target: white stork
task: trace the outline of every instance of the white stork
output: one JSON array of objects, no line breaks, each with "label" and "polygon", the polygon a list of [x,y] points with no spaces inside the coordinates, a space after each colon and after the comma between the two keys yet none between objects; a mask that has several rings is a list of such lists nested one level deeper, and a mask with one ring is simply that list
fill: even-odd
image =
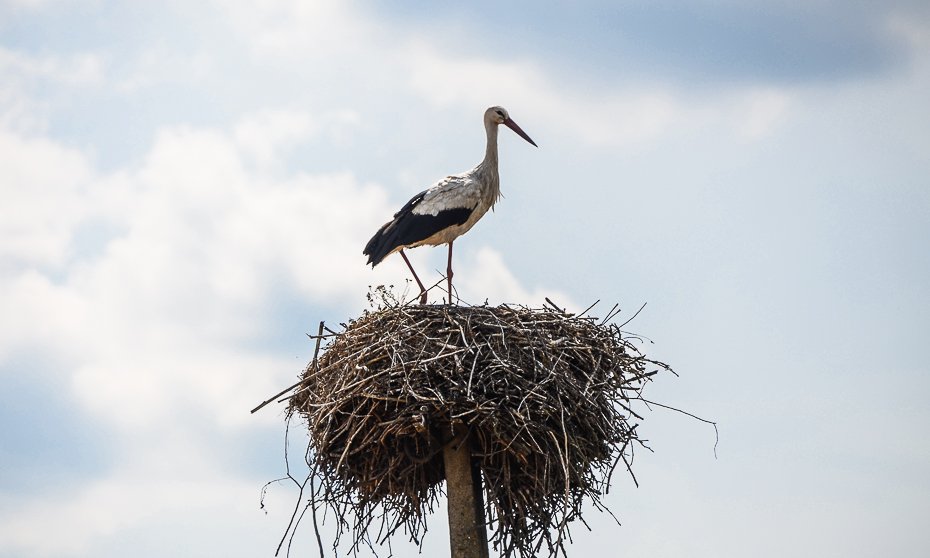
[{"label": "white stork", "polygon": [[470,171],[456,175],[448,176],[414,197],[394,216],[393,220],[383,225],[367,244],[363,252],[368,258],[368,262],[374,267],[390,254],[399,251],[421,289],[420,304],[426,304],[427,292],[402,249],[425,245],[449,244],[447,274],[449,301],[452,305],[452,248],[454,240],[469,230],[497,201],[500,195],[498,165],[497,137],[499,124],[506,125],[531,144],[536,146],[532,139],[510,118],[508,113],[503,107],[495,106],[487,109],[484,115],[484,123],[487,135],[487,144],[485,156],[482,162]]}]

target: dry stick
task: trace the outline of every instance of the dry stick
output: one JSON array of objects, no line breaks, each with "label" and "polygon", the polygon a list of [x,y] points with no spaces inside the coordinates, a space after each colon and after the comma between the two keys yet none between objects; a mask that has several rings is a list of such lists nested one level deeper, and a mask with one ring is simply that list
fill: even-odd
[{"label": "dry stick", "polygon": [[605,493],[609,494],[610,483],[613,473],[617,466],[627,447],[630,443],[628,438],[624,443],[619,452],[617,459],[613,463],[609,471],[606,484],[607,488]]},{"label": "dry stick", "polygon": [[622,309],[618,307],[615,312],[614,312],[610,314],[605,318],[605,323],[608,322],[618,315],[622,310]]},{"label": "dry stick", "polygon": [[545,297],[545,301],[551,305],[555,310],[564,315],[567,313],[547,297]]},{"label": "dry stick", "polygon": [[586,309],[577,316],[582,316],[588,312],[601,301],[599,299],[596,301]]},{"label": "dry stick", "polygon": [[[565,425],[564,407],[560,401],[559,401],[561,409],[561,421],[560,421],[564,437],[565,451],[565,461],[566,465],[565,470],[565,502],[563,510],[563,520],[562,524],[563,526],[568,519],[568,512],[567,508],[570,496],[569,456],[569,444],[567,432]],[[563,530],[559,529],[559,542],[561,539]]]},{"label": "dry stick", "polygon": [[288,433],[289,435],[290,417],[292,416],[288,414],[286,422],[284,444],[284,451],[286,474],[286,478],[290,480],[298,486],[300,490],[295,508],[293,512],[286,530],[275,552],[275,556],[277,556],[285,539],[290,531],[302,498],[304,488],[306,481],[304,483],[300,483],[290,474],[289,462],[287,458],[288,452],[289,440]]},{"label": "dry stick", "polygon": [[[306,479],[303,484],[299,484],[300,490],[295,508],[287,527],[285,534],[281,541],[280,541],[274,556],[278,556],[285,539],[290,532],[299,509],[300,503],[302,500],[303,493],[306,483]],[[289,555],[290,543],[289,541],[287,554]],[[291,533],[290,542],[293,538],[293,533]],[[297,481],[291,477],[294,482]]]},{"label": "dry stick", "polygon": [[251,410],[251,414],[253,414],[265,406],[276,400],[279,397],[300,386],[303,382],[303,379],[295,384],[287,388],[276,395],[265,401],[255,408]]},{"label": "dry stick", "polygon": [[[613,311],[619,306],[619,304],[615,304],[608,313],[607,316],[610,316]],[[599,325],[602,326],[606,324],[608,320],[609,319],[605,317],[601,322]]]},{"label": "dry stick", "polygon": [[[269,404],[281,396],[296,388],[304,382],[303,377],[300,381],[267,400],[262,403],[251,411],[251,414],[253,414],[265,406]],[[316,345],[312,362],[312,366],[316,366],[317,360],[317,356],[319,351],[322,334],[324,327],[324,322],[320,321],[320,329],[317,337],[316,338]]]},{"label": "dry stick", "polygon": [[647,303],[644,303],[642,306],[632,317],[622,324],[619,325],[618,328],[622,328],[623,327],[629,323],[638,316],[639,313],[643,310]]},{"label": "dry stick", "polygon": [[476,351],[471,369],[467,386],[466,397],[470,399],[472,397],[471,393],[473,376],[474,376],[475,369],[480,353],[480,347],[477,347],[477,351]]},{"label": "dry stick", "polygon": [[[401,306],[404,307],[416,308],[417,307],[412,305],[414,301],[418,300],[420,295],[416,295],[418,296],[402,304]],[[433,290],[437,287],[444,281],[445,281],[445,277],[443,277],[429,288],[425,289],[427,293],[431,292]]]},{"label": "dry stick", "polygon": [[344,334],[334,333],[329,333],[331,334],[323,335],[314,335],[306,334],[308,338],[314,339],[323,338],[338,337],[343,335]]},{"label": "dry stick", "polygon": [[719,433],[716,422],[710,421],[676,408],[664,405],[640,398],[641,400],[648,405],[650,404],[678,412],[714,426],[716,438],[714,449],[714,455],[716,460],[716,448],[719,441]]}]

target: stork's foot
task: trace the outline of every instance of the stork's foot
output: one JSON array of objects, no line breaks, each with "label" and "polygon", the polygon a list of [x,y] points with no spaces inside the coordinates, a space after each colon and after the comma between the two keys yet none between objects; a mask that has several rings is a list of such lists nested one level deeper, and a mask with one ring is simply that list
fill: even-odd
[{"label": "stork's foot", "polygon": [[427,304],[427,293],[426,291],[422,291],[419,302],[422,306],[423,305]]}]

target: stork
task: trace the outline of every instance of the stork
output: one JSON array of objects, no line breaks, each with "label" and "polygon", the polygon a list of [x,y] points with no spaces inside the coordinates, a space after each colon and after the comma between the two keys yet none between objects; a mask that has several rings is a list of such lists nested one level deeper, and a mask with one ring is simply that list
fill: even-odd
[{"label": "stork", "polygon": [[481,163],[471,170],[461,174],[448,176],[414,197],[394,215],[393,220],[382,226],[366,245],[363,254],[368,256],[368,262],[373,268],[391,253],[398,251],[408,266],[420,289],[420,304],[427,304],[427,292],[402,249],[426,245],[438,246],[445,243],[449,245],[447,273],[449,304],[452,305],[452,249],[454,240],[471,229],[482,216],[494,206],[500,196],[497,139],[499,125],[503,123],[535,147],[535,142],[511,119],[504,107],[494,106],[485,110],[484,121],[487,137],[486,153]]}]

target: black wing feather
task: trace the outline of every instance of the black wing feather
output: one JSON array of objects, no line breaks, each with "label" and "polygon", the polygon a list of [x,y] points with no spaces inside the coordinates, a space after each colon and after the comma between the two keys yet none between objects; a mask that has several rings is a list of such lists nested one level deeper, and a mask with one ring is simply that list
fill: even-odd
[{"label": "black wing feather", "polygon": [[413,209],[422,201],[427,190],[416,195],[399,211],[394,215],[394,219],[382,226],[366,245],[363,254],[368,256],[368,263],[374,267],[396,248],[411,245],[428,238],[448,227],[465,224],[475,208],[460,207],[444,210],[435,215],[413,213]]}]

